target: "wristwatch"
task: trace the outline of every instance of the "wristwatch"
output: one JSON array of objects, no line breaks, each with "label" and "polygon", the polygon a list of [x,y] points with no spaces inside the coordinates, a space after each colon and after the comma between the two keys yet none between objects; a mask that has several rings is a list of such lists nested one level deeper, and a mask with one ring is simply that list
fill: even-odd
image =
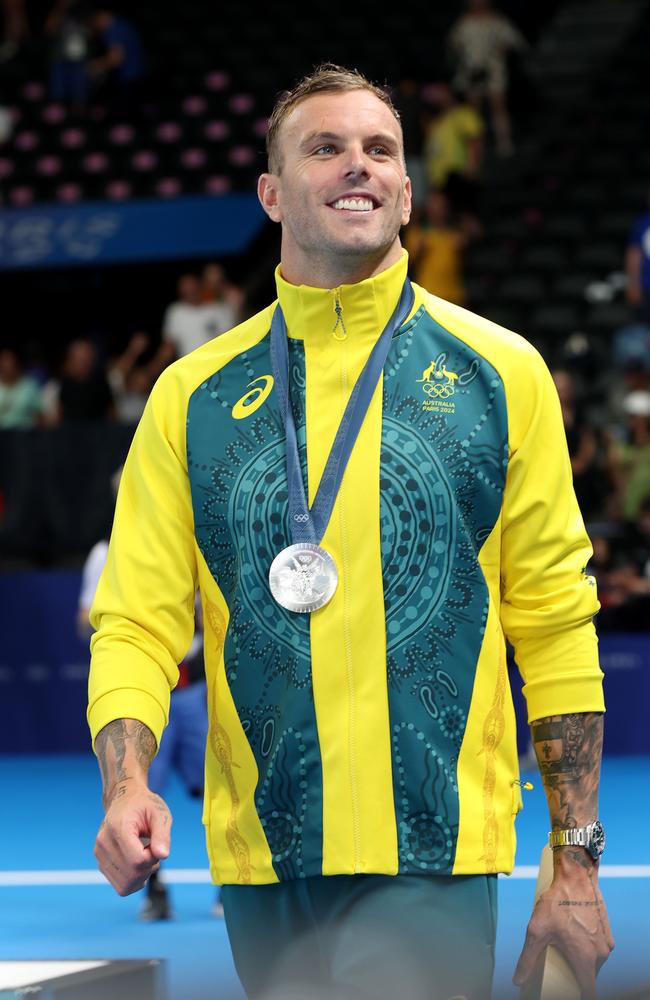
[{"label": "wristwatch", "polygon": [[585,848],[595,861],[603,854],[605,843],[605,832],[602,823],[598,819],[585,827],[558,830],[554,830],[549,833],[549,843],[552,848],[567,846],[579,846]]}]

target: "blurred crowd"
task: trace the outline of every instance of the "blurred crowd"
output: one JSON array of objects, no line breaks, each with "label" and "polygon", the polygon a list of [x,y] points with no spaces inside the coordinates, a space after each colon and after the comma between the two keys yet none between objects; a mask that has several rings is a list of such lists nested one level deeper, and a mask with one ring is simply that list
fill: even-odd
[{"label": "blurred crowd", "polygon": [[[631,326],[613,332],[606,359],[583,347],[548,359],[561,403],[577,497],[593,543],[594,556],[586,570],[597,578],[601,603],[600,627],[630,630],[645,627],[650,609],[650,211],[640,214],[622,256],[628,302],[637,319]],[[397,83],[392,94],[402,120],[408,172],[413,188],[413,217],[403,233],[412,279],[446,300],[470,307],[463,279],[463,259],[467,246],[484,235],[481,206],[486,164],[511,156],[518,138],[510,116],[509,87],[529,44],[519,27],[490,0],[467,0],[448,32],[441,77],[426,84],[406,76]],[[166,308],[158,330],[132,330],[113,354],[106,355],[104,345],[86,336],[67,342],[60,363],[50,367],[32,364],[13,347],[0,347],[0,430],[55,426],[86,421],[138,422],[153,384],[166,366],[243,320],[246,306],[243,291],[229,279],[220,263],[211,261],[199,273],[179,273],[175,298]],[[50,96],[82,111],[91,97],[130,103],[146,75],[146,55],[134,24],[108,7],[89,6],[82,0],[54,0],[36,29],[48,40]],[[24,0],[0,0],[5,33],[0,42],[0,61],[13,59],[30,40]]]},{"label": "blurred crowd", "polygon": [[463,277],[463,258],[466,247],[483,234],[480,207],[486,157],[506,158],[515,150],[510,107],[510,85],[513,67],[521,74],[521,58],[529,46],[520,28],[489,0],[469,0],[458,18],[451,25],[445,41],[445,56],[440,77],[424,84],[406,76],[399,81],[393,95],[403,126],[407,167],[413,194],[413,215],[404,240],[410,255],[412,277],[435,294],[458,304],[467,303]]},{"label": "blurred crowd", "polygon": [[0,430],[55,426],[88,421],[116,421],[133,425],[139,420],[154,382],[169,364],[234,326],[241,320],[244,307],[244,295],[241,289],[230,281],[220,263],[212,261],[205,264],[200,273],[187,272],[180,275],[177,282],[177,297],[165,310],[159,331],[134,331],[120,352],[106,358],[102,345],[87,337],[75,338],[65,345],[60,363],[52,370],[39,362],[33,365],[23,358],[15,347],[0,347]]},{"label": "blurred crowd", "polygon": [[0,0],[0,12],[2,16],[3,36],[0,40],[0,63],[7,63],[36,51],[41,58],[50,100],[66,104],[71,111],[82,114],[92,100],[109,101],[130,110],[141,92],[148,70],[146,51],[138,26],[134,21],[109,5],[81,0],[54,0],[50,5],[30,4],[25,0]]}]

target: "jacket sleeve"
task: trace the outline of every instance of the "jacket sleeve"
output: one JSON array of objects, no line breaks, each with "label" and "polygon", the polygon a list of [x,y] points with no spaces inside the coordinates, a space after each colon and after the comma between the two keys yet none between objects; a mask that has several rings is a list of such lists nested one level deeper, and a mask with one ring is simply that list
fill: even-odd
[{"label": "jacket sleeve", "polygon": [[185,453],[186,413],[174,366],[164,371],[152,392],[137,429],[122,473],[107,560],[91,610],[90,621],[96,630],[91,641],[88,719],[93,741],[104,726],[116,718],[134,718],[150,727],[158,743],[168,719],[170,692],[178,681],[178,666],[191,644],[194,625],[194,603],[197,576],[192,509]]},{"label": "jacket sleeve", "polygon": [[508,394],[510,450],[502,514],[501,587],[501,620],[505,635],[514,647],[516,660],[523,679],[529,721],[555,714],[605,710],[593,617],[599,609],[594,579],[585,570],[592,552],[573,489],[572,475],[560,405],[552,378],[540,356],[531,349]]}]

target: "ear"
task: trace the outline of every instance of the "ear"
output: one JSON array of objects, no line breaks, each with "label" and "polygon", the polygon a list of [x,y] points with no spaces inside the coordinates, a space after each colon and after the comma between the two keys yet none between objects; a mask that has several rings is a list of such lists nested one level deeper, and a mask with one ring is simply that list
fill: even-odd
[{"label": "ear", "polygon": [[272,221],[277,222],[282,222],[282,212],[280,207],[279,178],[277,175],[270,173],[264,173],[259,178],[257,191],[260,202],[264,210]]},{"label": "ear", "polygon": [[410,220],[412,205],[412,194],[410,177],[409,179],[408,175],[405,179],[403,202],[402,225],[406,225]]}]

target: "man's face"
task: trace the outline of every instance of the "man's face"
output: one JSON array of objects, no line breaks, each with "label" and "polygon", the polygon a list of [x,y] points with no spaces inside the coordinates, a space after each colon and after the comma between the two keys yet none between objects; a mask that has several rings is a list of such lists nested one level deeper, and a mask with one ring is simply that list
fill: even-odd
[{"label": "man's face", "polygon": [[201,301],[201,287],[198,278],[191,274],[180,276],[178,283],[178,298],[183,302],[194,305]]},{"label": "man's face", "polygon": [[399,230],[410,217],[410,183],[405,173],[401,128],[389,108],[370,91],[356,90],[351,92],[318,94],[301,101],[283,123],[278,137],[281,165],[279,173],[262,175],[259,187],[260,199],[269,216],[283,225],[282,251],[283,273],[291,280],[302,278],[329,260],[341,267],[342,258],[347,258],[352,269],[363,259],[378,260],[396,248],[400,253]]}]

